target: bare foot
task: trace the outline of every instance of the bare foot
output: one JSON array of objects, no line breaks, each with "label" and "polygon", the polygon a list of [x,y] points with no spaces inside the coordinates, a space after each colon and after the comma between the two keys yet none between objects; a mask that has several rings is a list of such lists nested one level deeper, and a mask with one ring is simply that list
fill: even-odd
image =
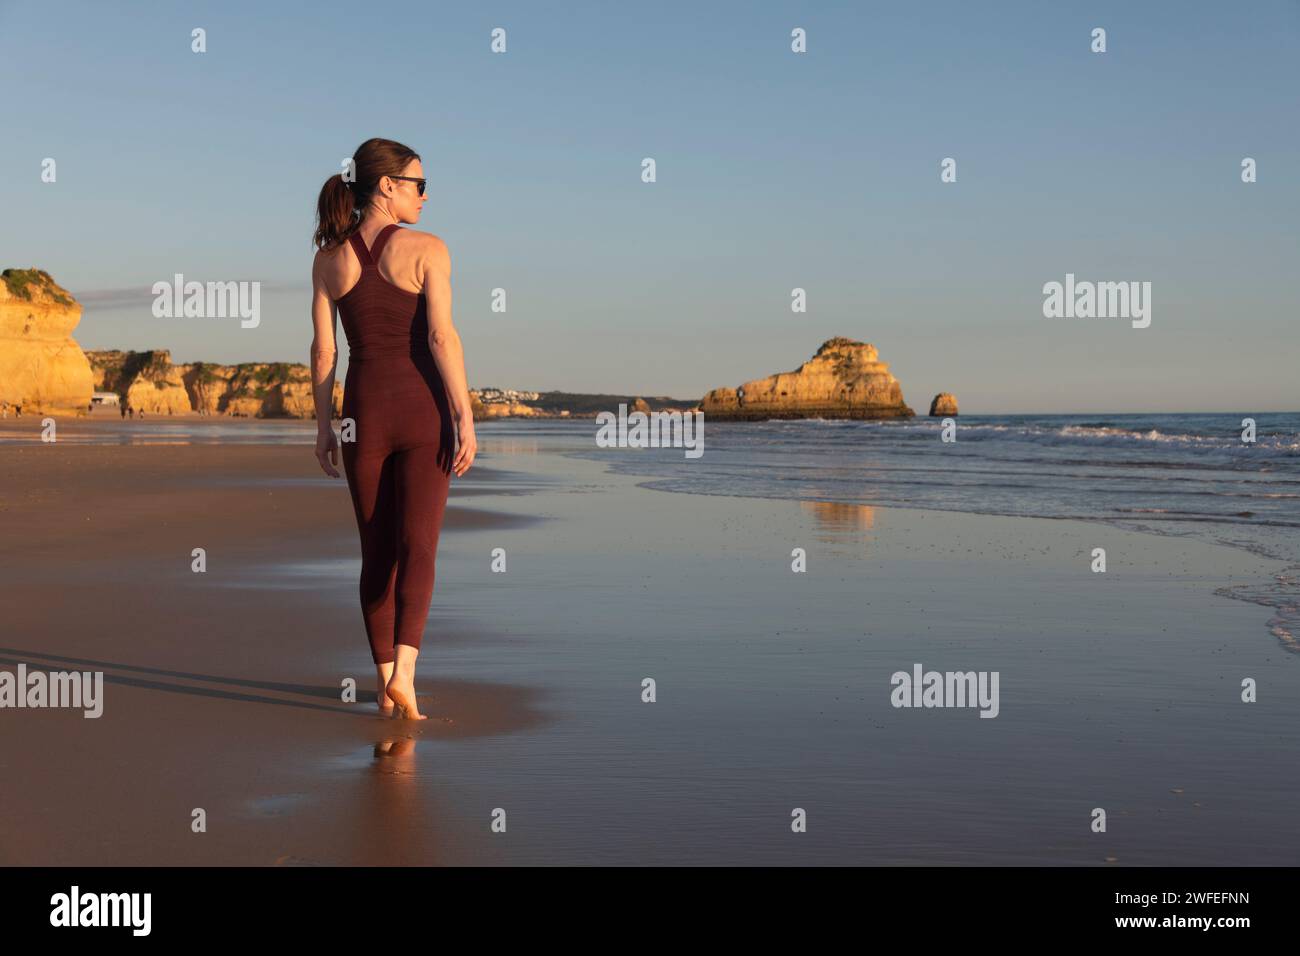
[{"label": "bare foot", "polygon": [[393,702],[387,697],[385,690],[388,683],[391,679],[395,666],[393,662],[376,662],[377,692],[376,696],[377,708],[381,717],[392,717],[394,710]]},{"label": "bare foot", "polygon": [[414,693],[413,680],[409,677],[403,682],[398,674],[394,673],[393,677],[386,687],[386,696],[394,703],[393,716],[400,719],[428,719],[425,715],[420,714]]}]

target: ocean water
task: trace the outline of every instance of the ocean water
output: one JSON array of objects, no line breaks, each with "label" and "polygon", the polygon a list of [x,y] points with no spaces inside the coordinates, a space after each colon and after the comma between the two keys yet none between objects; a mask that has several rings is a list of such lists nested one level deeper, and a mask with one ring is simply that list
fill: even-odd
[{"label": "ocean water", "polygon": [[[554,432],[591,438],[569,454],[607,461],[616,472],[646,477],[645,486],[668,492],[847,503],[981,514],[1098,521],[1127,530],[1194,538],[1238,548],[1281,562],[1271,578],[1252,585],[1221,586],[1218,594],[1270,608],[1267,628],[1287,650],[1300,654],[1300,414],[1294,413],[959,416],[953,442],[942,442],[942,420],[926,418],[877,422],[813,420],[704,424],[704,455],[690,459],[678,448],[595,448],[593,423],[562,423]],[[1255,421],[1255,442],[1243,442],[1243,418]],[[538,429],[538,423],[511,423],[514,428]]]},{"label": "ocean water", "polygon": [[[1300,413],[958,416],[954,442],[942,442],[940,420],[848,421],[822,419],[736,423],[704,421],[704,455],[688,459],[680,448],[600,448],[595,441],[597,427],[593,419],[480,422],[479,439],[527,441],[542,449],[604,461],[617,472],[645,476],[647,486],[669,492],[848,503],[973,513],[1106,521],[1129,529],[1176,535],[1193,535],[1289,562],[1300,562]],[[142,420],[59,421],[58,441],[80,443],[149,444],[227,443],[311,444],[316,436],[312,422],[155,417]],[[32,423],[0,420],[0,443],[34,441],[37,436]],[[1242,442],[1243,418],[1256,422],[1256,441]]]},{"label": "ocean water", "polygon": [[[940,420],[848,421],[822,419],[736,423],[704,421],[704,455],[688,459],[681,448],[598,448],[594,420],[507,420],[478,423],[479,438],[533,443],[540,449],[604,461],[617,472],[647,477],[649,487],[670,492],[833,502],[1047,518],[1099,520],[1133,529],[1176,535],[1191,534],[1286,561],[1300,561],[1300,413],[1027,415],[958,417],[954,442],[942,442]],[[312,422],[155,417],[146,420],[60,421],[58,441],[119,444],[192,443],[311,444],[316,436]],[[0,443],[34,441],[34,424],[0,421]],[[1256,441],[1242,442],[1243,418],[1256,422]]]},{"label": "ocean water", "polygon": [[[1300,414],[1244,414],[959,416],[954,441],[943,443],[939,419],[870,422],[815,420],[704,424],[704,455],[691,460],[679,449],[594,448],[572,453],[606,460],[619,472],[651,476],[650,486],[664,491],[839,502],[1045,518],[1102,520],[1131,528],[1171,534],[1195,534],[1287,561],[1299,557],[1296,532],[1300,529]],[[1248,416],[1256,421],[1256,442],[1242,442],[1242,420]]]}]

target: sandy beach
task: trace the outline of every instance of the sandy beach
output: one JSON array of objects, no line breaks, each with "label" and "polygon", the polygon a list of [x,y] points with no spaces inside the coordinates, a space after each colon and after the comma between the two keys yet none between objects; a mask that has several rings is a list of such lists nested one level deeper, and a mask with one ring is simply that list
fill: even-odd
[{"label": "sandy beach", "polygon": [[[0,858],[4,864],[286,863],[297,860],[366,863],[457,862],[455,833],[441,833],[446,807],[427,818],[410,805],[402,768],[413,740],[465,738],[523,730],[540,722],[537,687],[421,677],[421,698],[434,701],[421,727],[375,716],[374,675],[345,574],[317,588],[265,587],[261,569],[350,561],[356,533],[344,482],[322,476],[308,446],[40,444],[28,446],[6,445],[0,453],[4,636],[0,656],[7,667],[105,672],[105,716],[91,721],[69,710],[6,710],[3,715],[5,833]],[[510,524],[491,514],[460,507],[447,517],[446,532]],[[475,631],[444,610],[438,621],[439,644],[474,640]],[[376,788],[346,772],[328,781],[373,748]],[[189,816],[194,806],[226,821],[205,835],[190,833]],[[480,466],[454,492],[491,493],[492,470]],[[189,570],[191,548],[206,548],[209,570],[200,576]],[[341,681],[355,678],[360,702],[342,704]],[[324,770],[326,778],[303,777],[304,766]]]},{"label": "sandy beach", "polygon": [[[52,708],[0,711],[0,863],[86,865],[674,864],[1294,864],[1300,672],[1264,627],[1265,609],[1214,595],[1214,588],[1267,578],[1278,562],[1230,548],[1067,521],[660,492],[563,451],[592,441],[579,423],[563,437],[530,436],[526,425],[484,424],[477,465],[453,486],[417,683],[428,722],[389,721],[374,714],[373,675],[356,600],[357,536],[344,482],[322,476],[310,450],[311,425],[285,424],[292,442],[93,443],[124,424],[95,420],[61,422],[59,443],[41,444],[36,420],[3,423],[15,440],[0,444],[1,668],[104,671],[103,717]],[[997,719],[970,710],[892,707],[891,674],[914,667],[1000,673]],[[1089,552],[1107,547],[1110,571],[1091,574]],[[1259,682],[1258,703],[1240,701],[1243,677]],[[1089,830],[1095,807],[1107,809],[1107,833]],[[807,833],[790,832],[793,809],[807,811]],[[807,573],[791,573],[793,548],[806,550]],[[206,548],[207,572],[191,572],[193,548]],[[347,677],[361,688],[357,704],[340,700]],[[191,832],[194,808],[206,811],[207,833]],[[507,572],[492,572],[493,549],[505,549]],[[644,679],[654,679],[657,702],[642,702]]]}]

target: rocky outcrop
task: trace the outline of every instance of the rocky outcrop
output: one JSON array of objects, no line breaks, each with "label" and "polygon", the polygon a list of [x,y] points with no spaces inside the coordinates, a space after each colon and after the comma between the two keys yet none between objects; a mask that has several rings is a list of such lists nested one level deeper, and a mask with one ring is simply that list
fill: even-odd
[{"label": "rocky outcrop", "polygon": [[822,418],[872,419],[910,417],[916,414],[904,402],[899,382],[889,372],[887,363],[879,362],[877,349],[872,345],[837,336],[825,342],[810,360],[792,372],[784,372],[747,382],[737,388],[717,388],[705,395],[701,406],[707,419],[744,420]]},{"label": "rocky outcrop", "polygon": [[[81,319],[82,307],[43,270],[6,270],[0,276],[0,400],[26,413],[87,414],[94,391],[116,392],[120,405],[153,416],[200,414],[258,418],[313,418],[315,413],[310,368],[302,363],[249,363],[226,365],[201,362],[174,364],[167,350],[135,351],[103,350],[83,352],[70,335]],[[475,419],[593,417],[600,411],[614,408],[628,396],[526,392],[509,389],[488,388],[469,391]],[[332,397],[332,416],[342,416],[343,377],[336,376]],[[670,398],[635,399],[634,407],[646,411],[675,404]]]},{"label": "rocky outcrop", "polygon": [[540,399],[540,393],[520,390],[486,387],[478,390],[473,389],[469,390],[473,420],[518,417],[557,417],[547,413],[542,409],[530,403]]},{"label": "rocky outcrop", "polygon": [[92,371],[86,356],[71,336],[81,317],[82,307],[44,271],[6,269],[0,278],[0,400],[21,408],[24,413],[86,413],[94,389]]},{"label": "rocky outcrop", "polygon": [[[150,415],[204,414],[256,418],[311,418],[315,415],[309,367],[298,363],[247,363],[227,366],[208,363],[173,364],[167,349],[142,352],[106,350],[87,352],[95,390],[116,392],[123,410],[129,407]],[[595,412],[573,412],[559,405],[585,398],[567,393],[538,393],[495,388],[469,390],[473,419],[594,417]],[[335,378],[332,416],[340,418],[344,391],[341,379]],[[651,405],[638,397],[636,406],[648,410]],[[609,396],[616,401],[628,401],[627,397]],[[604,400],[605,396],[584,396]]]},{"label": "rocky outcrop", "polygon": [[940,393],[934,397],[928,414],[932,417],[954,416],[958,414],[958,405],[956,397],[949,393]]},{"label": "rocky outcrop", "polygon": [[[168,350],[155,350],[146,352],[94,351],[88,353],[98,390],[117,392],[122,405],[154,415],[201,413],[208,415],[266,418],[310,418],[315,416],[310,369],[303,363],[246,363],[229,366],[208,363],[172,364]],[[343,384],[335,377],[332,415],[341,416]]]},{"label": "rocky outcrop", "polygon": [[176,414],[187,414],[193,410],[181,376],[183,367],[172,365],[168,351],[163,350],[144,352],[92,351],[87,354],[95,374],[95,384],[98,391],[118,393],[120,406],[155,415]]},{"label": "rocky outcrop", "polygon": [[[535,418],[596,418],[603,413],[617,413],[620,404],[626,405],[632,410],[682,413],[692,402],[662,396],[639,396],[605,393],[576,393],[559,391],[527,392],[489,388],[484,388],[477,392],[471,391],[472,398],[476,395],[485,407],[485,417],[498,417],[504,415],[517,414]],[[494,412],[492,406],[506,401],[508,412]]]},{"label": "rocky outcrop", "polygon": [[471,403],[475,420],[512,417],[553,417],[532,406],[519,402],[497,402],[485,404],[480,401],[475,393],[471,391]]}]

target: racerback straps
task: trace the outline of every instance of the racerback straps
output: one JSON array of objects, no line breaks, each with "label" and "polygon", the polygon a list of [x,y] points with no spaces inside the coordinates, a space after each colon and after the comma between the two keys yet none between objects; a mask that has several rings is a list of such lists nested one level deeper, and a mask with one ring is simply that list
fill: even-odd
[{"label": "racerback straps", "polygon": [[375,268],[378,260],[388,239],[394,230],[401,227],[394,223],[384,227],[376,237],[372,251],[367,249],[359,233],[355,231],[349,236],[349,240],[363,268]]},{"label": "racerback straps", "polygon": [[384,248],[388,240],[395,231],[401,227],[398,224],[394,223],[385,227],[376,237],[371,254],[372,262],[376,263],[381,256]]}]

